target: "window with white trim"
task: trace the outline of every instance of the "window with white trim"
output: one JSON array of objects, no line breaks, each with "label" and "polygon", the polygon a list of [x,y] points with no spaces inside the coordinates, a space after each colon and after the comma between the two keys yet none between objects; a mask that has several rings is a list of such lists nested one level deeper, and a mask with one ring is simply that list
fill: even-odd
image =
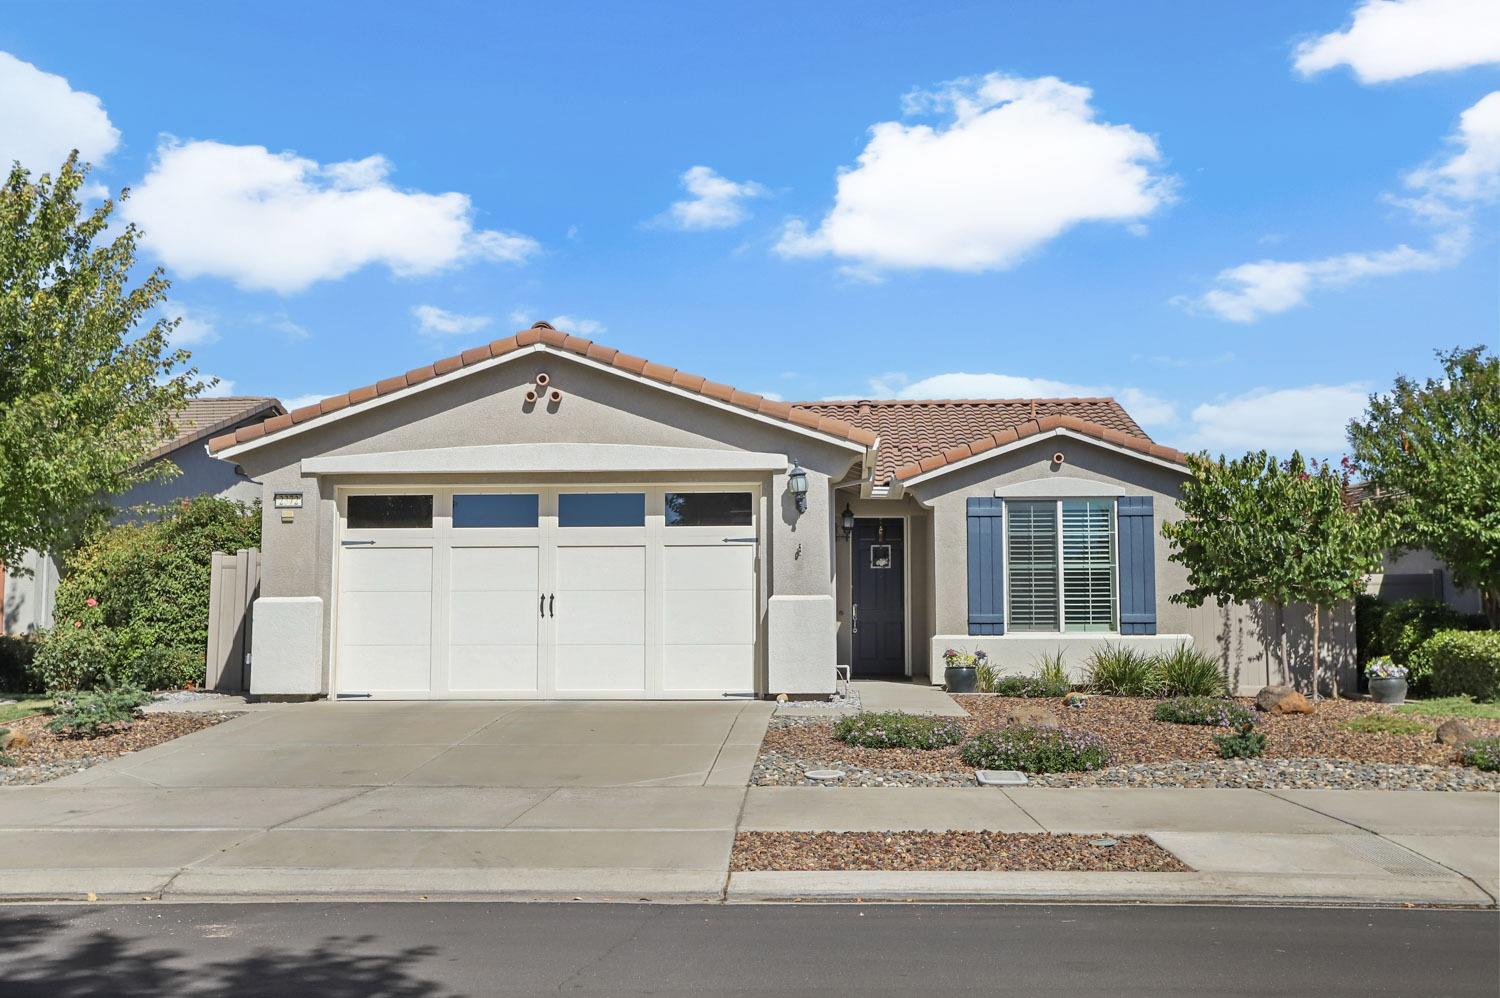
[{"label": "window with white trim", "polygon": [[1105,499],[1069,499],[1061,500],[1010,500],[1006,504],[1007,631],[1091,631],[1112,632],[1116,630],[1115,503]]}]

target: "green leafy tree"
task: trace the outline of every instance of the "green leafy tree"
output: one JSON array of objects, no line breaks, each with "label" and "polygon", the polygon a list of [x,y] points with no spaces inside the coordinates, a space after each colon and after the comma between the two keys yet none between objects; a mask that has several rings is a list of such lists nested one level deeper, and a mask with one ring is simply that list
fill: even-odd
[{"label": "green leafy tree", "polygon": [[1369,503],[1391,518],[1395,543],[1404,548],[1429,548],[1448,565],[1456,584],[1480,590],[1491,627],[1500,628],[1500,415],[1500,358],[1480,346],[1438,352],[1444,375],[1421,382],[1399,375],[1390,391],[1371,395],[1365,414],[1348,425],[1353,470],[1366,484]]},{"label": "green leafy tree", "polygon": [[1178,497],[1182,518],[1161,527],[1172,549],[1169,558],[1188,569],[1188,586],[1171,601],[1196,607],[1211,599],[1222,604],[1260,602],[1276,607],[1282,679],[1289,678],[1286,615],[1288,604],[1306,602],[1314,606],[1313,693],[1319,688],[1321,610],[1359,592],[1366,574],[1378,567],[1382,541],[1379,522],[1344,504],[1344,477],[1326,465],[1309,464],[1298,453],[1285,463],[1264,451],[1233,459],[1193,455],[1187,460],[1191,474]]},{"label": "green leafy tree", "polygon": [[88,172],[73,153],[54,178],[46,173],[36,180],[18,164],[11,169],[0,195],[0,562],[16,564],[24,550],[67,550],[101,509],[104,498],[147,479],[176,473],[168,462],[140,463],[164,435],[173,432],[172,418],[203,386],[184,351],[171,349],[168,338],[177,321],[147,318],[164,302],[168,283],[158,269],[132,285],[138,231],[132,226],[108,232],[112,200],[85,211],[78,194]]}]

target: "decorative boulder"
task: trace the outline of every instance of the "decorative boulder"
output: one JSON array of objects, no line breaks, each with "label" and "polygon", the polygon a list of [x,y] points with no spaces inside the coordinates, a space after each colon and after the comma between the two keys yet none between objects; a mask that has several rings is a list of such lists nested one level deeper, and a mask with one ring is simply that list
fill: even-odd
[{"label": "decorative boulder", "polygon": [[0,737],[0,752],[28,747],[32,742],[25,732],[7,730]]},{"label": "decorative boulder", "polygon": [[1007,709],[1003,716],[1003,726],[1025,726],[1043,728],[1058,728],[1060,724],[1056,716],[1049,710],[1043,707],[1029,704],[1020,704]]},{"label": "decorative boulder", "polygon": [[1441,744],[1453,746],[1460,745],[1476,737],[1474,731],[1460,719],[1450,718],[1439,726],[1436,731],[1436,741]]},{"label": "decorative boulder", "polygon": [[1255,702],[1256,709],[1263,712],[1278,714],[1314,714],[1314,707],[1306,697],[1290,686],[1280,685],[1265,686],[1257,695]]},{"label": "decorative boulder", "polygon": [[1064,706],[1072,708],[1083,708],[1089,698],[1087,694],[1077,691],[1073,691],[1065,695],[1063,699]]}]

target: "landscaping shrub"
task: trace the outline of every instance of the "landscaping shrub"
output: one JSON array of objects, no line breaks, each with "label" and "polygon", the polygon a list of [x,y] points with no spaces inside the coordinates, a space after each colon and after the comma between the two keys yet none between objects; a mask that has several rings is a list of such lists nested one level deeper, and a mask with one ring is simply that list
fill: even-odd
[{"label": "landscaping shrub", "polygon": [[1412,718],[1393,714],[1370,714],[1353,718],[1344,722],[1342,726],[1347,730],[1363,733],[1392,734],[1408,735],[1425,733],[1429,730],[1428,726]]},{"label": "landscaping shrub", "polygon": [[1037,694],[1043,696],[1064,696],[1071,690],[1071,683],[1062,652],[1056,651],[1049,653],[1043,653],[1038,659],[1037,682],[1038,689],[1044,691]]},{"label": "landscaping shrub", "polygon": [[113,632],[98,626],[83,626],[58,625],[43,634],[34,661],[34,671],[44,688],[50,691],[67,692],[90,689],[106,683],[115,658],[116,651]]},{"label": "landscaping shrub", "polygon": [[133,722],[137,708],[151,701],[151,696],[138,688],[124,687],[119,689],[95,692],[81,692],[58,698],[51,710],[53,717],[46,726],[49,730],[65,736],[92,738]]},{"label": "landscaping shrub", "polygon": [[34,668],[34,663],[38,642],[30,636],[10,636],[0,635],[0,692],[11,694],[27,694],[43,692],[45,686]]},{"label": "landscaping shrub", "polygon": [[1086,673],[1087,683],[1096,693],[1115,696],[1136,697],[1159,695],[1163,685],[1160,660],[1125,646],[1107,644],[1091,653]]},{"label": "landscaping shrub", "polygon": [[183,648],[149,648],[112,676],[115,685],[128,685],[150,690],[164,690],[181,689],[191,685],[202,685],[205,679],[206,667],[204,652]]},{"label": "landscaping shrub", "polygon": [[[201,656],[206,649],[212,553],[260,545],[260,504],[250,506],[206,495],[163,509],[160,518],[111,527],[94,534],[69,556],[57,594],[55,614],[59,632],[78,622],[86,628],[96,624],[112,631],[111,659],[100,680],[130,681],[141,657],[158,649],[185,649]],[[201,680],[201,666],[192,678]]]},{"label": "landscaping shrub", "polygon": [[1061,652],[1043,654],[1039,659],[1037,673],[1031,676],[1001,675],[985,661],[980,664],[977,671],[979,691],[1014,697],[1062,697],[1071,689]]},{"label": "landscaping shrub", "polygon": [[1446,630],[1433,634],[1412,657],[1413,669],[1420,665],[1430,677],[1430,688],[1439,696],[1469,695],[1480,701],[1500,701],[1500,631],[1476,631]]},{"label": "landscaping shrub", "polygon": [[1475,767],[1485,771],[1500,772],[1500,737],[1490,736],[1471,739],[1462,745],[1459,752],[1459,760],[1462,764]]},{"label": "landscaping shrub", "polygon": [[1388,655],[1393,661],[1410,669],[1408,680],[1413,692],[1419,694],[1429,690],[1430,670],[1426,664],[1412,660],[1414,653],[1435,633],[1442,630],[1469,630],[1482,629],[1488,625],[1484,617],[1463,615],[1442,602],[1433,600],[1413,599],[1390,604],[1381,617],[1378,634],[1380,649],[1376,654]]},{"label": "landscaping shrub", "polygon": [[899,748],[929,750],[956,745],[963,739],[963,727],[953,719],[890,711],[886,712],[862,712],[840,719],[834,726],[833,734],[836,739],[854,746],[879,749]]},{"label": "landscaping shrub", "polygon": [[1155,706],[1153,715],[1156,720],[1172,723],[1237,728],[1247,723],[1253,726],[1255,717],[1252,711],[1239,704],[1229,700],[1204,696],[1191,696],[1165,700]]},{"label": "landscaping shrub", "polygon": [[1215,658],[1185,643],[1179,645],[1172,651],[1160,657],[1162,691],[1166,696],[1183,697],[1220,697],[1228,694],[1228,683]]},{"label": "landscaping shrub", "polygon": [[1029,773],[1039,773],[1089,771],[1101,769],[1108,763],[1109,753],[1103,741],[1093,735],[1059,729],[1016,725],[979,732],[964,745],[961,756],[964,763],[977,769],[1017,770]]},{"label": "landscaping shrub", "polygon": [[1240,758],[1256,758],[1263,754],[1266,743],[1266,736],[1262,733],[1254,730],[1253,721],[1238,726],[1232,733],[1214,736],[1214,741],[1224,759]]}]

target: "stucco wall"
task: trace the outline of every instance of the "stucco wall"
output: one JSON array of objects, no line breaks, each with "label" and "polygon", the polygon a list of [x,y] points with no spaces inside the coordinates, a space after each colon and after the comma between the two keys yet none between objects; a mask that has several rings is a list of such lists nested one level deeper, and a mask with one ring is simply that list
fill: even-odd
[{"label": "stucco wall", "polygon": [[1387,601],[1393,601],[1410,598],[1427,598],[1441,600],[1462,613],[1477,614],[1483,612],[1483,601],[1479,590],[1455,587],[1448,565],[1429,549],[1387,552],[1383,560],[1382,571],[1371,576],[1367,584],[1367,591]]},{"label": "stucco wall", "polygon": [[[1185,635],[1197,646],[1216,654],[1235,687],[1253,692],[1270,678],[1280,682],[1280,662],[1273,657],[1269,669],[1260,638],[1264,634],[1274,643],[1274,612],[1254,607],[1233,607],[1227,611],[1211,604],[1196,609],[1171,602],[1169,597],[1187,587],[1187,569],[1168,560],[1170,546],[1159,530],[1162,523],[1181,518],[1176,498],[1186,472],[1150,463],[1087,442],[1052,437],[938,477],[910,491],[920,502],[932,510],[934,564],[935,636],[967,637],[967,498],[974,496],[993,497],[996,491],[1022,483],[1057,478],[1081,479],[1119,487],[1121,494],[1154,496],[1157,635]],[[1346,606],[1323,619],[1324,666],[1344,690],[1352,689],[1355,678],[1352,608]],[[1304,607],[1288,610],[1293,678],[1306,682],[1311,660],[1311,618]],[[1050,459],[1059,450],[1065,457],[1065,463],[1055,467]],[[1085,636],[1069,634],[1070,647]],[[1067,487],[1059,486],[1058,495],[1068,495]],[[940,662],[933,679],[941,681]]]},{"label": "stucco wall", "polygon": [[[760,550],[763,584],[760,633],[766,635],[766,600],[772,595],[827,597],[827,627],[833,628],[833,559],[832,482],[843,478],[860,456],[853,451],[593,368],[564,356],[531,353],[371,409],[351,411],[349,417],[326,422],[236,457],[251,477],[264,482],[262,596],[318,596],[332,609],[333,562],[337,520],[335,488],[339,483],[378,484],[379,480],[361,476],[303,476],[299,462],[312,457],[502,444],[559,442],[727,449],[785,454],[808,470],[808,510],[798,515],[783,472],[755,477],[767,497]],[[544,485],[646,481],[644,476],[525,475],[483,477],[483,481]],[[527,404],[523,397],[540,370],[564,396],[560,404]],[[301,489],[305,505],[288,525],[271,506],[272,492]],[[651,479],[660,482],[685,482],[706,477],[675,473]],[[324,614],[325,650],[337,614]],[[406,484],[435,482],[430,475]],[[716,482],[729,476],[706,476]]]}]

